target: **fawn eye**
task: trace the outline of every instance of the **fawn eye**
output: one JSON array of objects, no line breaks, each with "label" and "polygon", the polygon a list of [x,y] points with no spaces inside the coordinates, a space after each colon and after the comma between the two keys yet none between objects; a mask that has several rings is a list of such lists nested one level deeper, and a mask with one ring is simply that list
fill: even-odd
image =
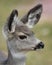
[{"label": "fawn eye", "polygon": [[22,40],[27,38],[27,36],[23,35],[19,35],[19,38],[22,39]]}]

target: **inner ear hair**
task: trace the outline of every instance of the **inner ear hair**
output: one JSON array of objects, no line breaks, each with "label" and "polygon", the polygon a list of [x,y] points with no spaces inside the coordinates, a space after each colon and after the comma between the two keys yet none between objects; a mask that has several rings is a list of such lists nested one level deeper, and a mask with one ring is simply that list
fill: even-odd
[{"label": "inner ear hair", "polygon": [[18,16],[18,12],[15,8],[15,10],[13,10],[9,17],[8,22],[8,28],[10,32],[11,30],[11,29],[13,21],[15,15]]},{"label": "inner ear hair", "polygon": [[28,13],[28,17],[29,15],[29,14],[34,12],[41,8],[42,8],[42,4],[39,4],[37,5],[31,9],[30,10]]}]

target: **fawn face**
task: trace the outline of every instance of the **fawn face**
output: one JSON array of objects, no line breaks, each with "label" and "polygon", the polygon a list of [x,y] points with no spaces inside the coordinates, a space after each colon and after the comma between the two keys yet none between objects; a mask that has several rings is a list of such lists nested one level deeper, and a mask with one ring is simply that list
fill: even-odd
[{"label": "fawn face", "polygon": [[31,31],[31,27],[32,29],[33,27],[39,20],[41,16],[42,10],[42,5],[40,4],[31,9],[30,10],[20,21],[18,18],[18,11],[17,10],[13,10],[8,19],[6,24],[5,25],[3,29],[3,33],[8,43],[8,46],[10,49],[14,49],[16,51],[18,50],[23,51],[24,51],[28,50],[26,51],[30,50],[34,50],[42,48],[44,48],[44,46],[43,42],[36,38],[34,35],[33,31]]}]

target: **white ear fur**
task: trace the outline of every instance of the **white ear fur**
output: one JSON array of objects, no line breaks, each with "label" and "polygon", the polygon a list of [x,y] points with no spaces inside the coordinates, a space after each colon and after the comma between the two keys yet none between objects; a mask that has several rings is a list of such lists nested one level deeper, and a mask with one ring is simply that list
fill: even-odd
[{"label": "white ear fur", "polygon": [[[6,22],[5,24],[2,28],[2,32],[5,39],[7,40],[8,38],[9,33],[8,27]],[[15,30],[16,23],[18,19],[15,15],[12,25],[12,31],[11,29],[10,33],[13,33]]]},{"label": "white ear fur", "polygon": [[[28,22],[27,24],[26,22],[26,26],[29,28],[33,28],[34,24],[34,21],[38,19],[34,18],[33,20],[29,19]],[[33,22],[33,23],[32,24],[32,22]]]},{"label": "white ear fur", "polygon": [[15,32],[15,28],[18,21],[18,18],[15,14],[14,19],[12,24],[11,33]]},{"label": "white ear fur", "polygon": [[[8,22],[6,22],[2,29],[2,32],[5,39],[7,40],[9,35],[9,32],[12,33],[15,31],[15,27],[18,19],[19,18],[15,16],[12,24],[12,29],[13,30],[9,31],[8,26]],[[7,21],[8,21],[8,20],[7,19]]]},{"label": "white ear fur", "polygon": [[[33,28],[33,27],[39,20],[42,12],[42,7],[40,7],[40,8],[35,11],[36,12],[31,12],[28,17],[28,22],[26,24],[29,28]],[[37,14],[38,16],[39,18],[37,18]]]},{"label": "white ear fur", "polygon": [[31,9],[30,10],[27,14],[27,15],[24,16],[21,20],[27,27],[32,28],[33,28],[33,27],[39,20],[41,16],[42,10],[42,4],[38,4],[38,5]]},{"label": "white ear fur", "polygon": [[8,39],[7,32],[6,30],[5,32],[5,28],[7,28],[3,26],[2,31],[2,33],[5,39],[7,40]]},{"label": "white ear fur", "polygon": [[16,22],[18,21],[18,12],[15,8],[11,13],[8,19],[8,29],[11,33],[15,31]]}]

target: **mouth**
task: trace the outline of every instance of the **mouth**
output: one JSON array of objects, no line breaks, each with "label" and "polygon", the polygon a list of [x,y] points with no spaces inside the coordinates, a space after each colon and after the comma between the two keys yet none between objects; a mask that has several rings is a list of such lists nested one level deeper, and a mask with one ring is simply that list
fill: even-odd
[{"label": "mouth", "polygon": [[21,51],[36,51],[38,49],[43,49],[44,47],[44,46],[43,42],[40,42],[39,44],[34,47],[29,48],[25,48],[19,50]]}]

